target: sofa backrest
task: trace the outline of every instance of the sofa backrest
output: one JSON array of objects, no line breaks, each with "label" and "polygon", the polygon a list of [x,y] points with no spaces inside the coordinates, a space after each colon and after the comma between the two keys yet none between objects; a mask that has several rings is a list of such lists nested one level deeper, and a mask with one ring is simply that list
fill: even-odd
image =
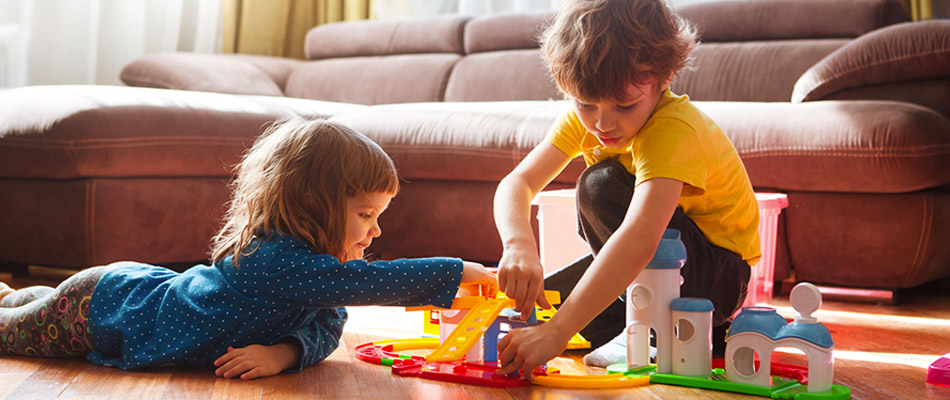
[{"label": "sofa backrest", "polygon": [[493,15],[475,18],[467,22],[464,30],[463,45],[465,55],[455,66],[446,85],[445,101],[493,101],[558,99],[562,97],[545,67],[539,51],[539,36],[553,19],[554,14],[550,12]]},{"label": "sofa backrest", "polygon": [[374,104],[443,101],[446,80],[455,64],[463,55],[462,44],[462,31],[469,18],[461,16],[442,17],[393,21],[355,21],[321,25],[307,32],[305,54],[310,61],[295,68],[288,78],[285,90],[286,96],[371,105]]},{"label": "sofa backrest", "polygon": [[[553,11],[471,17],[455,15],[395,21],[356,21],[317,26],[308,33],[306,44],[307,62],[300,64],[289,76],[285,90],[286,96],[366,104],[445,101],[545,100],[561,98],[542,61],[538,48],[538,37],[553,18]],[[693,68],[680,72],[673,82],[673,91],[687,94],[694,100],[719,101],[790,101],[795,83],[812,65],[860,35],[891,24],[908,20],[900,0],[726,0],[682,6],[677,11],[696,26],[702,42],[694,52]]]},{"label": "sofa backrest", "polygon": [[701,43],[694,52],[693,68],[681,71],[672,84],[672,91],[679,93],[688,93],[693,100],[722,101],[790,101],[794,86],[803,73],[820,60],[857,37],[885,26],[904,21],[908,19],[900,0],[724,0],[707,3],[698,3],[681,7],[678,12],[693,23],[699,32]]}]

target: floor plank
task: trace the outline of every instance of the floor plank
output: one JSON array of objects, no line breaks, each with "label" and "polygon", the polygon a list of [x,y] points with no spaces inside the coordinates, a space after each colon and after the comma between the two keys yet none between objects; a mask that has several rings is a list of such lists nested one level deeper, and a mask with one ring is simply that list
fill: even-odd
[{"label": "floor plank", "polygon": [[[75,360],[45,359],[39,361],[37,370],[27,379],[7,394],[4,399],[56,399],[73,381],[79,374],[82,369],[86,367],[86,363]],[[6,355],[0,363],[0,372],[6,372]]]},{"label": "floor plank", "polygon": [[215,379],[213,386],[213,390],[210,399],[215,400],[256,400],[262,398],[261,381],[250,382],[232,379]]},{"label": "floor plank", "polygon": [[188,367],[175,368],[161,396],[162,400],[177,400],[206,399],[211,397],[213,392],[216,376],[208,371],[203,369]]}]

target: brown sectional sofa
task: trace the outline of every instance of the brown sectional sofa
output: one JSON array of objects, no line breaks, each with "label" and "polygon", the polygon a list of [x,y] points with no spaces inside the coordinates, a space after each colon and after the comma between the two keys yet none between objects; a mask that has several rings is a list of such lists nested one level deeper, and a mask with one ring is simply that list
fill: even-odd
[{"label": "brown sectional sofa", "polygon": [[[231,167],[268,122],[292,114],[345,122],[376,140],[392,155],[406,183],[381,222],[383,233],[370,250],[382,257],[450,255],[489,262],[499,260],[502,249],[491,218],[491,200],[496,184],[545,134],[554,119],[566,106],[540,62],[536,38],[551,13],[521,13],[475,17],[451,16],[402,21],[347,22],[316,27],[307,35],[307,61],[243,55],[164,54],[147,56],[127,66],[121,78],[132,87],[76,86],[27,87],[0,91],[0,262],[78,267],[128,259],[164,264],[205,260],[225,202]],[[679,11],[699,27],[703,42],[695,51],[695,67],[677,76],[672,90],[688,94],[733,140],[757,190],[785,192],[790,200],[780,222],[776,280],[790,276],[820,284],[891,289],[911,287],[950,275],[950,21],[908,22],[899,0],[730,0],[682,7]],[[583,166],[578,159],[551,186],[571,187]]]}]

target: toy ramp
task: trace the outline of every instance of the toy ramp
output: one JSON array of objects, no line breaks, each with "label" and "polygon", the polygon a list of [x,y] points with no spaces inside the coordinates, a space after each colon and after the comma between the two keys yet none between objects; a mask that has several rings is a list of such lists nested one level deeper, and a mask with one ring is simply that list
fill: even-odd
[{"label": "toy ramp", "polygon": [[439,362],[456,361],[460,359],[476,344],[478,340],[501,312],[505,308],[513,306],[514,301],[510,299],[488,299],[473,306],[467,314],[452,332],[448,338],[434,351],[426,357],[426,361],[433,362]]}]

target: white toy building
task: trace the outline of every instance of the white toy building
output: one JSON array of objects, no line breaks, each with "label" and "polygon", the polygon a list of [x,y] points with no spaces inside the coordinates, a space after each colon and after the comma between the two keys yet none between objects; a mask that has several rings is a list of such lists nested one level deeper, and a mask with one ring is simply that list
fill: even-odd
[{"label": "white toy building", "polygon": [[[659,244],[655,256],[627,290],[627,370],[650,366],[650,330],[655,334],[656,358],[656,373],[700,377],[710,375],[712,343],[711,335],[712,303],[707,299],[679,297],[682,280],[679,272],[686,260],[686,249],[680,239],[680,231],[668,228]],[[800,315],[790,324],[771,307],[745,307],[732,323],[728,334],[725,361],[727,379],[732,382],[771,388],[771,358],[775,348],[790,347],[803,351],[808,359],[808,393],[829,392],[832,388],[834,343],[827,328],[811,315],[821,306],[821,295],[817,287],[809,283],[799,283],[790,293],[790,303]]]},{"label": "white toy building", "polygon": [[[811,315],[821,306],[821,295],[817,287],[809,283],[800,283],[791,290],[790,299],[791,305],[800,314],[792,323],[788,323],[771,307],[746,307],[734,320],[726,340],[726,373],[729,381],[767,387],[771,385],[771,359],[774,349],[781,347],[793,347],[804,352],[808,360],[808,393],[829,391],[832,387],[834,364],[833,351],[834,343],[828,329]],[[754,365],[756,353],[760,361],[758,368]]]}]

